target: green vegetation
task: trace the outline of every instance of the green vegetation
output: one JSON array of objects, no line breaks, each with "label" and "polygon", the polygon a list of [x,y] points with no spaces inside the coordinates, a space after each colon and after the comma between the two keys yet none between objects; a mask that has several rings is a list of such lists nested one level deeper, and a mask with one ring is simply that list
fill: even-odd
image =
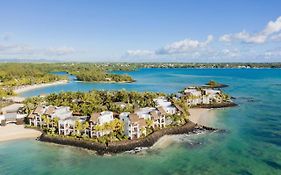
[{"label": "green vegetation", "polygon": [[62,80],[66,80],[67,76],[51,74],[51,72],[66,72],[70,74],[76,75],[78,80],[82,81],[105,82],[133,82],[134,80],[129,75],[123,74],[113,74],[109,72],[121,70],[130,71],[135,69],[134,66],[114,64],[96,64],[76,63],[78,64],[70,63],[33,63],[0,63],[0,97],[2,97],[14,95],[13,92],[14,87],[25,85],[29,85],[45,83],[57,81]]},{"label": "green vegetation", "polygon": [[138,68],[281,68],[281,63],[181,63],[175,62],[177,63],[170,62],[172,63],[145,63],[131,64],[131,66],[134,66]]},{"label": "green vegetation", "polygon": [[110,74],[103,71],[91,70],[93,71],[77,72],[72,74],[76,74],[77,80],[83,81],[94,82],[134,82],[134,80],[129,75],[125,74],[121,75],[117,74]]},{"label": "green vegetation", "polygon": [[229,86],[227,85],[216,82],[212,80],[207,83],[205,84],[207,85],[211,88],[221,88]]},{"label": "green vegetation", "polygon": [[56,81],[64,79],[66,79],[66,77],[50,74],[46,70],[44,64],[24,64],[10,63],[6,63],[4,64],[0,64],[0,78],[1,86],[4,87],[11,87],[24,85],[28,85],[44,83]]},{"label": "green vegetation", "polygon": [[184,124],[189,121],[188,120],[190,115],[189,111],[189,107],[187,105],[185,100],[183,99],[171,99],[173,103],[179,107],[180,108],[180,112],[177,113],[172,115],[166,116],[171,119],[172,123],[172,125],[177,126],[179,126]]},{"label": "green vegetation", "polygon": [[133,78],[128,75],[124,74],[115,74],[111,71],[133,71],[139,68],[281,68],[281,63],[115,63],[113,64],[105,63],[39,63],[0,63],[0,97],[14,95],[12,92],[14,86],[28,85],[44,83],[67,79],[67,77],[58,75],[50,74],[50,72],[66,72],[76,76],[78,80],[82,81],[99,82],[134,82]]},{"label": "green vegetation", "polygon": [[0,101],[2,97],[5,97],[14,95],[14,93],[11,88],[3,87],[0,85]]},{"label": "green vegetation", "polygon": [[[57,106],[68,106],[72,109],[74,113],[78,113],[82,115],[89,115],[95,112],[99,112],[109,110],[117,113],[126,112],[124,111],[133,112],[134,108],[152,106],[150,107],[154,107],[155,103],[152,99],[165,95],[161,93],[147,92],[131,92],[123,90],[117,91],[102,91],[94,90],[89,92],[64,92],[57,94],[51,94],[45,97],[34,97],[30,98],[25,101],[26,107],[27,112],[29,112],[33,109],[40,104],[45,104]],[[125,107],[121,107],[118,103],[119,102],[126,104]]]}]

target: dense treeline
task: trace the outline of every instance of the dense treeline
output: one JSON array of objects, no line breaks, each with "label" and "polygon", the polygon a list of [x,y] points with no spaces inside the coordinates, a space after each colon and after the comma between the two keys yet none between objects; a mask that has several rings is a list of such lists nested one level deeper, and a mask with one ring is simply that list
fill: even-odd
[{"label": "dense treeline", "polygon": [[130,76],[126,74],[122,75],[116,74],[110,74],[100,71],[88,71],[90,72],[75,73],[77,80],[84,81],[96,82],[97,81],[102,82],[100,81],[115,82],[133,82],[134,80]]},{"label": "dense treeline", "polygon": [[141,63],[137,64],[131,64],[132,67],[143,68],[281,68],[281,63]]},{"label": "dense treeline", "polygon": [[0,78],[1,86],[11,87],[13,86],[28,85],[35,84],[44,83],[66,79],[66,77],[49,74],[41,67],[39,65],[27,64],[20,64],[12,63],[14,64],[9,63],[11,64],[0,64]]},{"label": "dense treeline", "polygon": [[70,74],[76,75],[78,80],[85,81],[97,81],[120,82],[132,82],[134,81],[131,76],[119,74],[113,74],[109,71],[124,70],[130,71],[133,67],[129,67],[128,65],[110,64],[97,64],[75,63],[14,63],[0,63],[0,97],[6,97],[4,96],[14,95],[12,91],[14,87],[25,85],[39,84],[44,83],[52,82],[67,79],[67,76],[51,74],[51,72],[66,72]]},{"label": "dense treeline", "polygon": [[139,68],[281,68],[281,63],[98,63],[31,63],[0,63],[0,97],[8,96],[14,93],[10,90],[16,86],[37,84],[51,82],[60,80],[67,79],[67,77],[50,74],[50,72],[66,72],[70,74],[76,75],[77,79],[83,81],[97,81],[120,82],[134,82],[133,78],[128,75],[124,74],[115,74],[111,72],[120,70],[125,71],[131,71],[135,70]]},{"label": "dense treeline", "polygon": [[[152,100],[159,96],[165,96],[161,93],[147,92],[132,92],[123,90],[117,91],[102,91],[95,90],[88,92],[64,92],[57,94],[51,94],[45,97],[34,97],[30,98],[25,101],[26,107],[29,113],[36,105],[43,104],[58,106],[70,106],[74,113],[78,113],[82,115],[88,115],[94,112],[99,112],[109,110],[114,112],[119,113],[126,111],[133,112],[135,108],[144,107],[154,107],[156,103]],[[123,107],[120,102],[125,105]]]},{"label": "dense treeline", "polygon": [[15,95],[13,91],[11,91],[13,90],[9,88],[5,88],[0,86],[0,99],[1,101],[1,97],[5,97]]}]

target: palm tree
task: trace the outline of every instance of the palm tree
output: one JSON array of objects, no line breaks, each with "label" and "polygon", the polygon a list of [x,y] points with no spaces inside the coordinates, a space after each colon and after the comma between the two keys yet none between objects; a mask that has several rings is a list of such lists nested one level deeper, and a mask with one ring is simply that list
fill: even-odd
[{"label": "palm tree", "polygon": [[89,127],[89,123],[88,122],[84,122],[82,125],[82,131],[83,129],[85,134],[86,132],[86,131]]},{"label": "palm tree", "polygon": [[54,127],[58,128],[59,117],[58,119],[58,117],[54,117],[51,123],[53,129]]},{"label": "palm tree", "polygon": [[80,132],[83,128],[82,123],[79,121],[75,121],[75,129],[77,133],[77,135],[80,135]]},{"label": "palm tree", "polygon": [[149,129],[153,129],[153,121],[154,120],[148,119],[146,121],[147,126]]}]

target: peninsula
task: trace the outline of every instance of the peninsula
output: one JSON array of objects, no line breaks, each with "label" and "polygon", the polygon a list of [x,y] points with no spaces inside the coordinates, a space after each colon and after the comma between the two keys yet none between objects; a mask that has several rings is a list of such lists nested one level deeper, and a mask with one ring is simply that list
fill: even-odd
[{"label": "peninsula", "polygon": [[[27,127],[41,130],[42,134],[39,139],[44,141],[76,146],[96,150],[99,154],[110,153],[115,153],[132,150],[138,147],[144,147],[151,146],[161,137],[165,135],[190,133],[204,130],[214,131],[215,129],[191,122],[196,121],[194,112],[195,108],[205,105],[209,108],[218,106],[223,107],[233,106],[235,104],[230,100],[230,96],[226,94],[221,90],[203,86],[197,86],[195,87],[188,87],[176,94],[167,94],[151,92],[131,92],[123,90],[119,91],[100,91],[94,90],[86,93],[78,92],[66,92],[29,98],[24,101],[24,105],[16,115],[15,122],[24,121]],[[4,125],[8,122],[12,122],[10,118],[5,118],[9,112],[2,111],[3,115],[1,123]],[[191,121],[190,116],[189,109],[193,108],[194,115]]]}]

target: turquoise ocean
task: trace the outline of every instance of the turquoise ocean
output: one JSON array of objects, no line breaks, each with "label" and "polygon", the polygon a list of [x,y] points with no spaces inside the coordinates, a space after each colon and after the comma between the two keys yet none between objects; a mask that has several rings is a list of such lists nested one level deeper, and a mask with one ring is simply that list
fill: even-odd
[{"label": "turquoise ocean", "polygon": [[127,73],[138,81],[134,83],[122,84],[88,83],[77,82],[73,79],[67,84],[38,89],[22,93],[25,97],[55,92],[68,91],[88,91],[94,89],[114,90],[121,89],[140,91],[151,91],[173,93],[178,91],[189,85],[201,85],[212,79],[230,86],[224,90],[235,97],[235,102],[239,105],[238,107],[216,110],[216,121],[212,126],[226,129],[225,133],[214,133],[186,136],[183,142],[175,143],[164,149],[150,151],[145,154],[138,155],[130,154],[121,154],[109,156],[98,156],[92,151],[72,147],[39,142],[34,140],[21,140],[4,142],[0,143],[0,175],[21,174],[25,175],[34,174],[67,174],[124,175],[172,175],[205,174],[224,175],[239,174],[243,175],[260,174],[281,174],[281,69],[141,69]]}]

